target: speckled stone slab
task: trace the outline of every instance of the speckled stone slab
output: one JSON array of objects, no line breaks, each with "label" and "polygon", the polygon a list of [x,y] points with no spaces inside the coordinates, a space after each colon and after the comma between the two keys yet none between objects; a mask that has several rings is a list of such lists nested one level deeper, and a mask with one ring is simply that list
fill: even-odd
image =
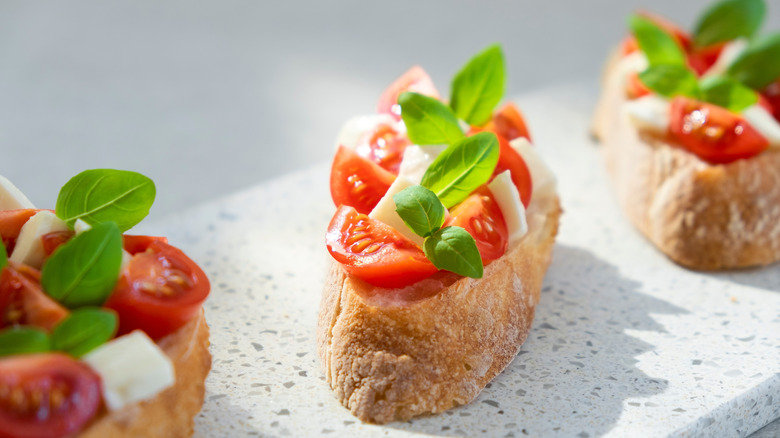
[{"label": "speckled stone slab", "polygon": [[[323,280],[330,260],[324,245],[324,232],[334,209],[328,194],[328,164],[284,177],[143,227],[144,232],[165,234],[205,267],[212,283],[212,293],[205,308],[212,331],[213,370],[208,380],[205,406],[196,421],[196,436],[409,436],[413,435],[522,437],[527,436],[746,436],[780,415],[780,266],[723,274],[706,274],[683,270],[661,255],[624,220],[610,191],[599,152],[587,135],[592,100],[577,88],[560,87],[516,99],[528,118],[537,147],[559,177],[559,187],[565,211],[552,265],[547,275],[533,328],[519,355],[471,404],[434,416],[381,426],[362,424],[338,403],[325,381],[316,354],[314,333]],[[330,147],[331,139],[324,139],[321,147]]]}]

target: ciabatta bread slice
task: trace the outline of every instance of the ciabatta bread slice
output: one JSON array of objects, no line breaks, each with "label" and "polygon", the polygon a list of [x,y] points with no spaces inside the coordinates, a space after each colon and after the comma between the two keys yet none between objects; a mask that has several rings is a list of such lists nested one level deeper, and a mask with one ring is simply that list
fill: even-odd
[{"label": "ciabatta bread slice", "polygon": [[335,261],[326,282],[320,310],[317,334],[318,350],[328,382],[341,402],[361,421],[376,423],[403,420],[426,413],[437,413],[472,401],[489,381],[502,371],[516,356],[531,327],[544,275],[548,267],[561,212],[557,195],[553,194],[545,199],[534,199],[527,212],[529,232],[503,256],[487,265],[482,279],[461,278],[442,273],[404,289],[379,289],[352,277]]},{"label": "ciabatta bread slice", "polygon": [[616,54],[607,66],[602,95],[594,120],[594,134],[601,142],[609,173],[620,204],[627,217],[646,237],[671,259],[686,267],[702,270],[713,270],[765,265],[780,260],[780,149],[769,149],[756,156],[723,165],[714,165],[703,161],[693,154],[671,145],[669,139],[638,131],[622,109],[626,101],[624,85]]}]

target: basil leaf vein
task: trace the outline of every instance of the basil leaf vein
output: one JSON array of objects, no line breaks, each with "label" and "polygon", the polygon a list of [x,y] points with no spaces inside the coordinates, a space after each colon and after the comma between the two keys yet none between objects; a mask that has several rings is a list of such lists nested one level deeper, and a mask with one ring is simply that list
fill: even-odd
[{"label": "basil leaf vein", "polygon": [[701,84],[701,88],[704,99],[706,101],[725,108],[733,112],[738,113],[758,102],[758,95],[755,91],[731,78],[720,76],[715,76],[702,79]]},{"label": "basil leaf vein", "polygon": [[435,98],[412,92],[404,92],[399,97],[398,102],[401,107],[401,116],[406,126],[408,135],[411,141],[420,145],[443,144],[451,144],[464,137],[462,130],[455,116],[447,106]]},{"label": "basil leaf vein", "polygon": [[647,58],[650,65],[660,65],[664,64],[679,65],[686,65],[686,56],[683,50],[674,38],[651,20],[638,14],[633,14],[629,20],[629,27],[637,40],[640,48]]},{"label": "basil leaf vein", "polygon": [[761,37],[751,41],[747,48],[737,57],[727,70],[727,74],[742,83],[755,90],[762,90],[780,77],[780,33],[776,33],[771,35]]},{"label": "basil leaf vein", "polygon": [[396,211],[408,227],[417,234],[423,237],[427,237],[442,226],[445,218],[445,208],[434,192],[420,185],[416,185],[407,188],[394,195],[393,199],[396,205]]},{"label": "basil leaf vein", "polygon": [[702,15],[695,26],[693,34],[694,44],[699,47],[704,47],[732,40],[741,37],[752,37],[760,28],[766,13],[766,6],[763,0],[726,0],[717,3],[708,8]]},{"label": "basil leaf vein", "polygon": [[653,65],[639,74],[639,78],[642,83],[655,92],[666,97],[672,98],[676,96],[684,96],[699,99],[701,94],[697,77],[695,73],[683,65]]},{"label": "basil leaf vein", "polygon": [[118,325],[118,318],[115,312],[106,309],[94,308],[82,308],[72,312],[69,316],[55,327],[51,335],[51,343],[54,350],[65,352],[77,358],[81,357],[111,339],[116,333]]},{"label": "basil leaf vein", "polygon": [[426,256],[437,268],[453,272],[460,275],[475,278],[482,278],[484,269],[481,258],[474,239],[465,229],[455,226],[450,226],[438,230],[424,240],[424,252]]},{"label": "basil leaf vein", "polygon": [[451,83],[451,100],[450,105],[457,116],[472,125],[481,126],[490,120],[493,110],[503,96],[505,87],[505,61],[500,45],[492,45],[472,58],[456,75]]},{"label": "basil leaf vein", "polygon": [[0,331],[0,357],[18,354],[23,354],[47,352],[51,350],[50,340],[46,332],[39,328],[27,327],[16,327]]}]

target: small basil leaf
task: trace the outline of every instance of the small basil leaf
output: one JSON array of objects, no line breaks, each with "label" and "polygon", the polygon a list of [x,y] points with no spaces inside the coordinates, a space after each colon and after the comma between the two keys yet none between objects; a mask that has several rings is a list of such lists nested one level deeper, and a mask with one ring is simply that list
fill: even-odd
[{"label": "small basil leaf", "polygon": [[94,225],[89,230],[77,235],[54,252],[43,267],[41,279],[41,283],[47,294],[65,306],[71,308],[93,305],[97,306],[102,305],[112,291],[117,281],[122,257],[122,236],[116,224],[112,222],[105,222]]},{"label": "small basil leaf", "polygon": [[399,96],[398,102],[401,107],[401,116],[406,126],[409,139],[416,144],[420,145],[443,144],[451,144],[464,137],[462,130],[455,116],[449,108],[437,99],[417,93],[405,92]]},{"label": "small basil leaf", "polygon": [[465,229],[455,226],[451,226],[440,229],[425,239],[423,247],[426,256],[437,268],[453,272],[459,275],[480,279],[483,275],[483,264],[474,239]]},{"label": "small basil leaf", "polygon": [[2,236],[0,236],[0,272],[7,264],[7,260],[8,256],[6,248],[2,240]]},{"label": "small basil leaf", "polygon": [[639,78],[642,83],[655,92],[663,96],[671,98],[677,96],[684,96],[698,99],[701,95],[696,74],[683,65],[653,65],[643,72],[639,74]]},{"label": "small basil leaf", "polygon": [[85,171],[70,179],[61,190],[58,197],[55,210],[58,217],[66,222],[72,227],[74,222],[80,218],[90,225],[94,225],[98,223],[111,221],[116,222],[122,232],[129,230],[147,216],[156,195],[155,185],[150,178],[135,172],[109,169],[94,169]]},{"label": "small basil leaf", "polygon": [[97,308],[83,308],[74,311],[64,320],[55,327],[51,335],[51,344],[53,350],[65,352],[77,358],[81,357],[109,340],[117,333],[118,319],[116,313],[110,310]]},{"label": "small basil leaf", "polygon": [[761,26],[766,12],[766,6],[763,0],[726,0],[714,4],[703,13],[696,25],[693,34],[694,44],[699,47],[705,47],[741,37],[752,37]]},{"label": "small basil leaf", "polygon": [[426,237],[440,228],[444,222],[445,214],[445,209],[435,193],[424,187],[418,185],[407,188],[394,195],[393,199],[396,205],[396,211],[410,229],[422,237]]},{"label": "small basil leaf", "polygon": [[499,143],[494,133],[483,132],[460,140],[443,151],[431,164],[423,176],[421,184],[435,193],[446,208],[450,208],[463,200],[476,188],[488,181],[494,170],[498,161],[499,153]]},{"label": "small basil leaf", "polygon": [[725,108],[733,112],[738,113],[758,102],[758,94],[753,90],[731,78],[721,76],[707,77],[701,81],[701,87],[705,102],[706,101]]},{"label": "small basil leaf", "polygon": [[634,14],[629,18],[629,26],[638,43],[640,48],[647,58],[651,66],[667,64],[676,65],[686,65],[686,56],[683,50],[674,38],[651,20],[640,15]]},{"label": "small basil leaf", "polygon": [[490,120],[493,110],[503,96],[505,85],[505,61],[500,45],[492,45],[472,58],[455,76],[451,85],[451,100],[450,105],[458,117],[472,125],[481,126]]},{"label": "small basil leaf", "polygon": [[756,90],[762,90],[780,77],[780,33],[776,33],[771,35],[758,38],[752,41],[730,66],[727,71],[727,74],[742,83]]},{"label": "small basil leaf", "polygon": [[21,328],[10,328],[0,332],[0,357],[18,354],[35,353],[46,352],[51,350],[49,337],[45,331],[35,328],[19,327]]}]

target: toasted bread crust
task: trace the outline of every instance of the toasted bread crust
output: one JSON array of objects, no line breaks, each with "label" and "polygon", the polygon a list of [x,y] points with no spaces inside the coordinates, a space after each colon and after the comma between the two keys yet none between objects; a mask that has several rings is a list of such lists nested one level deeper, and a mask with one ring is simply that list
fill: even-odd
[{"label": "toasted bread crust", "polygon": [[188,437],[193,434],[194,417],[202,407],[205,388],[205,379],[211,367],[211,356],[208,350],[209,342],[209,330],[202,312],[198,316],[174,333],[162,339],[158,343],[174,364],[176,378],[174,386],[165,390],[152,399],[130,405],[120,410],[108,413],[104,412],[88,427],[79,434],[78,438],[94,438],[115,437],[119,438]]},{"label": "toasted bread crust", "polygon": [[361,421],[377,423],[408,419],[426,413],[436,413],[472,401],[486,384],[505,368],[517,354],[531,326],[544,274],[549,265],[561,210],[556,196],[529,223],[529,233],[504,256],[485,267],[483,279],[462,278],[434,295],[414,301],[380,302],[371,298],[377,292],[374,288],[348,275],[338,263],[334,263],[325,285],[320,311],[317,334],[318,350],[328,382],[341,402]]},{"label": "toasted bread crust", "polygon": [[700,270],[717,270],[769,264],[780,260],[780,149],[768,150],[752,158],[739,160],[725,165],[712,165],[673,145],[666,138],[658,138],[639,132],[621,110],[626,98],[616,67],[617,59],[614,55],[608,66],[602,95],[594,121],[594,133],[601,142],[608,169],[620,204],[629,220],[654,244],[671,259],[684,266]]}]

